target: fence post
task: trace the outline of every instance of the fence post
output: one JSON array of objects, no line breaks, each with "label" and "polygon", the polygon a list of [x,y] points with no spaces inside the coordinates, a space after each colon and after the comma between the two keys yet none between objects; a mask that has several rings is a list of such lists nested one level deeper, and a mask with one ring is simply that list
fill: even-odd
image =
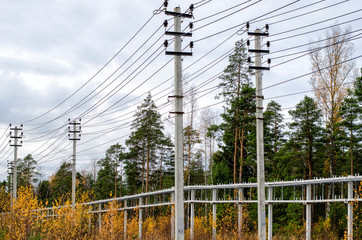
[{"label": "fence post", "polygon": [[309,183],[306,188],[307,193],[306,194],[307,201],[306,208],[306,240],[311,240],[311,226],[312,222],[311,221],[311,206],[313,205],[307,202],[311,200],[311,186]]},{"label": "fence post", "polygon": [[190,235],[190,239],[193,240],[194,238],[194,206],[195,202],[194,204],[195,196],[195,190],[191,190],[191,224]]},{"label": "fence post", "polygon": [[141,196],[139,199],[139,239],[141,240],[142,238],[142,217],[143,219],[142,215],[143,211],[142,207],[143,203],[143,199]]},{"label": "fence post", "polygon": [[216,224],[216,217],[217,213],[216,209],[217,205],[216,203],[217,199],[217,189],[213,189],[213,216],[212,233],[212,239],[215,240],[217,239]]},{"label": "fence post", "polygon": [[238,205],[238,235],[239,239],[241,239],[242,227],[243,215],[242,217],[243,211],[243,204],[241,202],[243,199],[243,188],[239,188],[238,191],[238,202],[239,200]]},{"label": "fence post", "polygon": [[90,204],[89,209],[88,215],[89,213],[88,222],[88,230],[90,233],[91,225],[91,213],[92,207]]},{"label": "fence post", "polygon": [[175,207],[174,203],[175,199],[175,193],[174,190],[171,194],[171,238],[172,240],[175,239]]},{"label": "fence post", "polygon": [[99,231],[101,231],[101,226],[102,222],[101,217],[101,204],[99,204],[99,215],[98,213],[99,220],[98,218],[99,224]]},{"label": "fence post", "polygon": [[125,200],[124,203],[124,239],[127,239],[127,200]]},{"label": "fence post", "polygon": [[353,182],[348,182],[348,207],[347,232],[348,236],[347,237],[348,240],[353,239]]},{"label": "fence post", "polygon": [[273,196],[273,189],[274,188],[270,187],[268,189],[268,198],[269,202],[268,207],[268,240],[272,240],[273,232],[273,228],[272,230],[273,224],[273,202],[272,204]]}]

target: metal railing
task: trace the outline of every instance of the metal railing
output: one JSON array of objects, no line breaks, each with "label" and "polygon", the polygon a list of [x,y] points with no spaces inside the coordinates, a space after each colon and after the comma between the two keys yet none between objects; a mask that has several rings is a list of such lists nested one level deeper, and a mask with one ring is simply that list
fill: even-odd
[{"label": "metal railing", "polygon": [[[306,240],[311,239],[311,227],[312,223],[311,214],[313,204],[322,203],[331,203],[338,202],[347,204],[348,208],[347,213],[347,229],[348,239],[353,239],[353,202],[361,202],[362,198],[357,192],[358,186],[362,180],[362,176],[356,176],[325,178],[317,178],[310,180],[303,180],[268,182],[265,183],[267,198],[266,203],[268,207],[268,239],[272,239],[273,234],[272,230],[273,222],[273,205],[278,204],[304,204],[306,207]],[[238,233],[241,234],[242,228],[243,204],[257,204],[256,192],[257,188],[257,183],[241,183],[239,184],[215,185],[185,186],[184,189],[185,203],[187,211],[187,221],[189,221],[190,238],[193,239],[194,233],[195,204],[204,204],[212,206],[213,225],[212,238],[216,240],[216,212],[218,204],[236,204],[238,207]],[[85,205],[89,206],[89,214],[98,214],[99,227],[102,223],[101,215],[109,210],[108,203],[115,202],[121,203],[122,207],[117,210],[124,211],[124,231],[127,232],[128,211],[133,210],[138,211],[139,223],[139,238],[142,239],[142,231],[143,213],[144,209],[165,206],[172,206],[174,203],[174,188],[164,190],[127,196],[84,203],[77,205]],[[174,239],[174,222],[174,207],[171,207],[171,238]],[[37,211],[47,211],[48,215],[55,208],[44,208]]]}]

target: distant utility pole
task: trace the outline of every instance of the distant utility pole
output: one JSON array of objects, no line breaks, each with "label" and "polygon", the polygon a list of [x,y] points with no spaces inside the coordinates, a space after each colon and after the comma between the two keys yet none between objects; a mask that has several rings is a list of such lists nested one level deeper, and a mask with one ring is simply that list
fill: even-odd
[{"label": "distant utility pole", "polygon": [[[174,78],[174,84],[175,88],[174,92],[174,96],[169,96],[175,98],[175,111],[170,113],[176,114],[175,119],[175,226],[171,226],[175,232],[175,240],[184,240],[184,196],[183,191],[184,183],[183,185],[184,178],[183,173],[184,169],[183,164],[183,109],[182,75],[182,56],[192,56],[192,52],[182,52],[181,45],[181,37],[191,37],[193,33],[187,33],[181,32],[181,18],[192,18],[193,5],[191,5],[189,9],[191,14],[185,13],[181,13],[180,7],[176,7],[173,12],[165,11],[165,14],[174,17],[174,31],[172,32],[166,30],[165,35],[169,35],[174,36],[174,51],[166,51],[166,55],[174,55],[174,65],[175,69]],[[166,40],[164,44],[166,48],[169,42]],[[167,19],[163,24],[167,28]],[[193,48],[193,43],[191,42],[189,47]],[[167,7],[167,1],[165,1],[164,6]],[[192,28],[192,23],[190,23],[190,28]]]},{"label": "distant utility pole", "polygon": [[[22,123],[20,128],[16,126],[12,128],[10,123],[10,142],[9,140],[10,146],[14,147],[14,152],[13,171],[13,189],[12,187],[13,192],[13,196],[12,196],[15,202],[17,199],[17,163],[18,147],[20,147],[22,146],[22,142],[20,139],[22,139],[23,135],[23,133],[22,132],[19,136],[19,131],[21,131],[23,126]],[[12,131],[14,131],[14,135],[13,133]],[[12,140],[13,138],[13,142],[12,144]]]},{"label": "distant utility pole", "polygon": [[8,160],[8,173],[9,177],[8,190],[10,194],[10,202],[12,206],[13,188],[12,184],[13,178],[13,171],[14,167],[13,166],[13,162]]},{"label": "distant utility pole", "polygon": [[76,177],[76,142],[78,139],[79,141],[81,136],[80,131],[81,133],[80,118],[78,121],[76,120],[71,121],[69,118],[69,124],[68,128],[69,134],[68,133],[69,140],[72,140],[73,142],[73,154],[72,173],[72,204],[73,210],[75,207],[75,193],[76,183],[75,185]]},{"label": "distant utility pole", "polygon": [[[248,35],[254,36],[255,40],[255,49],[249,49],[249,53],[255,53],[255,66],[249,66],[249,69],[255,70],[256,92],[256,120],[257,142],[257,181],[258,213],[258,235],[260,240],[266,240],[266,221],[265,198],[265,181],[264,158],[264,150],[263,119],[263,105],[262,82],[262,71],[271,69],[268,67],[262,67],[262,54],[268,54],[270,50],[261,50],[261,37],[265,37],[269,36],[268,29],[268,25],[266,25],[266,32],[262,32],[262,31],[258,29],[254,32],[248,32]],[[267,47],[271,46],[269,42],[267,42]],[[247,23],[247,27],[249,30],[249,23]],[[268,64],[270,61],[268,58]]]}]

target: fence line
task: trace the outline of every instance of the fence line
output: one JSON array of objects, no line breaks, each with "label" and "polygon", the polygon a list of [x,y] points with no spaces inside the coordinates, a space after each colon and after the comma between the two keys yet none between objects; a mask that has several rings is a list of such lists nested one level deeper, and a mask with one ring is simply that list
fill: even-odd
[{"label": "fence line", "polygon": [[[357,192],[358,186],[362,181],[362,176],[356,176],[325,178],[317,178],[309,180],[280,181],[276,182],[265,182],[267,197],[266,203],[268,206],[268,239],[272,239],[273,213],[273,205],[278,204],[287,204],[289,203],[306,205],[306,239],[311,240],[311,228],[312,222],[311,215],[312,205],[318,203],[331,203],[338,202],[347,204],[348,208],[347,213],[348,218],[347,223],[347,229],[348,239],[353,239],[353,202],[357,201],[361,203],[362,199]],[[185,196],[189,196],[185,200],[185,204],[190,209],[187,213],[186,221],[189,221],[190,237],[193,240],[194,232],[195,204],[207,204],[212,205],[213,226],[212,233],[213,239],[216,239],[216,212],[218,204],[238,204],[238,233],[241,234],[242,227],[243,205],[252,203],[253,204],[257,203],[256,195],[257,183],[239,183],[241,184],[186,186],[184,188]],[[115,198],[82,203],[77,205],[89,205],[89,214],[98,214],[99,228],[101,225],[101,214],[109,211],[106,204],[114,201],[123,203],[123,206],[117,210],[124,211],[124,228],[125,234],[127,229],[127,211],[138,209],[139,221],[139,239],[142,239],[142,231],[143,209],[164,206],[171,206],[174,204],[174,188],[169,189]],[[174,239],[174,210],[172,206],[171,210],[171,239]],[[49,212],[52,208],[37,209],[37,211],[45,211]]]}]

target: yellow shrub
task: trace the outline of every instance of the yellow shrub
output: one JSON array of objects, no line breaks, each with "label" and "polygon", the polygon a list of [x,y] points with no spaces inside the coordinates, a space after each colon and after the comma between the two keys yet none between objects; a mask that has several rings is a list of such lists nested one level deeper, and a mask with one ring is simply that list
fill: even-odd
[{"label": "yellow shrub", "polygon": [[34,237],[39,234],[41,228],[42,220],[45,216],[39,211],[33,211],[36,209],[42,208],[42,206],[35,196],[33,196],[33,190],[30,188],[26,188],[20,187],[18,191],[17,201],[12,200],[12,206],[10,206],[9,210],[3,217],[2,223],[4,234],[4,239],[28,239]]},{"label": "yellow shrub", "polygon": [[99,235],[96,239],[104,239],[106,240],[111,239],[109,240],[123,239],[124,235],[124,212],[117,209],[121,208],[121,207],[120,203],[112,202],[108,204],[108,207],[109,211],[102,215],[102,222],[100,230]]}]

